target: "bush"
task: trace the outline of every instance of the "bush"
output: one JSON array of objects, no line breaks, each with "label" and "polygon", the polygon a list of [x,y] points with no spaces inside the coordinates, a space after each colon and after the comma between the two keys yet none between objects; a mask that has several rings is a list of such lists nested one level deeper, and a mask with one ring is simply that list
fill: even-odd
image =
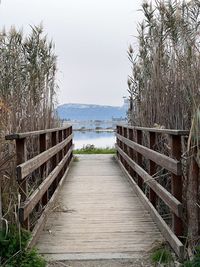
[{"label": "bush", "polygon": [[31,235],[29,231],[23,230],[19,231],[18,227],[11,225],[13,226],[10,226],[8,231],[4,230],[0,230],[0,265],[7,267],[45,267],[46,263],[44,259],[39,255],[36,249],[26,249],[27,244],[30,239]]}]

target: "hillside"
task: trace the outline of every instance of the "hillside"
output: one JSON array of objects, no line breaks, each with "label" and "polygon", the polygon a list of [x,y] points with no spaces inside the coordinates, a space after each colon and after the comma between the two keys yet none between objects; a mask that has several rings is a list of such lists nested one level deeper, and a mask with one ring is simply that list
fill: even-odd
[{"label": "hillside", "polygon": [[63,120],[77,120],[81,121],[90,120],[112,120],[112,118],[126,118],[127,106],[125,103],[122,107],[116,106],[95,105],[91,104],[78,104],[72,103],[74,104],[69,103],[71,104],[65,104],[58,106],[57,110],[59,118]]}]

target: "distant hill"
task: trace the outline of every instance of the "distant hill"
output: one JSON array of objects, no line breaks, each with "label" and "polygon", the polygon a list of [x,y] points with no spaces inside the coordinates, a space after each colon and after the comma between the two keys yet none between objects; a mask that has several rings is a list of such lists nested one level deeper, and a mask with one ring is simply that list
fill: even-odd
[{"label": "distant hill", "polygon": [[66,104],[65,104],[58,106],[57,110],[59,118],[63,120],[77,120],[81,121],[90,120],[112,120],[112,118],[124,118],[126,117],[127,107],[127,103],[120,107],[116,106],[95,105],[91,104],[82,104],[70,103]]}]

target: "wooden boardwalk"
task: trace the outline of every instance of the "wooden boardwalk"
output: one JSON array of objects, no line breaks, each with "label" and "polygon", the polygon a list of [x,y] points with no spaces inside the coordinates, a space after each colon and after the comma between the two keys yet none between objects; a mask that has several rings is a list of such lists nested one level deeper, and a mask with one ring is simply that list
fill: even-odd
[{"label": "wooden boardwalk", "polygon": [[37,247],[41,253],[52,259],[58,260],[73,259],[99,259],[122,258],[135,258],[143,257],[158,242],[162,242],[163,238],[154,222],[138,198],[118,165],[112,155],[87,155],[78,157],[78,161],[72,163],[72,167],[69,172],[68,176],[63,185],[57,202],[54,209],[49,216],[45,227],[37,243]]}]

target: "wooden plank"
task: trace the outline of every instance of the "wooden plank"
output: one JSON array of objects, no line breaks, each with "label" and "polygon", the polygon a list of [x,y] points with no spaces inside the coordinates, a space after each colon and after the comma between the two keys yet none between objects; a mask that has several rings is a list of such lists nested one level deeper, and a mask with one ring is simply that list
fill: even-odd
[{"label": "wooden plank", "polygon": [[124,153],[122,149],[120,149],[116,144],[116,148],[121,155],[128,163],[140,176],[154,191],[168,206],[178,217],[181,217],[182,215],[182,210],[183,208],[181,203],[169,192],[150,176],[145,170],[132,160],[128,157],[128,155]]},{"label": "wooden plank", "polygon": [[[181,202],[182,202],[182,190],[183,184],[182,177],[181,175],[173,174],[172,173],[171,184],[171,190],[173,195]],[[175,136],[171,135],[170,137],[171,147],[171,156],[176,159],[179,160],[181,160],[182,151],[181,150],[182,147],[181,142],[181,137],[179,136]],[[173,214],[172,217],[172,224],[173,230],[176,235],[180,237],[183,237],[183,233],[184,233],[182,218],[177,217],[176,214]]]},{"label": "wooden plank", "polygon": [[138,196],[139,196],[142,202],[146,208],[150,213],[152,217],[156,223],[163,235],[169,243],[175,252],[182,261],[184,257],[184,246],[174,233],[172,231],[162,218],[154,207],[139,187],[135,182],[121,163],[117,158],[117,160],[123,171],[125,173],[129,180],[132,185],[133,183],[133,188]]},{"label": "wooden plank", "polygon": [[162,134],[179,135],[184,136],[189,135],[189,131],[187,130],[181,130],[167,129],[153,128],[143,127],[133,126],[126,124],[117,124],[117,126],[125,127],[129,129],[141,130],[142,131],[153,132]]},{"label": "wooden plank", "polygon": [[38,135],[48,133],[50,133],[61,130],[65,130],[71,127],[71,125],[70,125],[66,127],[55,128],[42,130],[36,131],[27,132],[23,133],[17,133],[6,135],[5,138],[7,140],[21,139],[24,138]]},{"label": "wooden plank", "polygon": [[116,133],[117,138],[121,141],[128,145],[128,146],[132,148],[136,151],[141,154],[148,159],[163,167],[171,172],[175,174],[180,175],[182,174],[182,171],[181,162],[166,156],[149,148],[143,146],[124,137],[117,134]]},{"label": "wooden plank", "polygon": [[[40,134],[39,137],[39,145],[40,153],[45,152],[47,148],[46,133],[44,134]],[[47,164],[45,163],[40,166],[40,174],[43,181],[46,177]],[[44,207],[47,203],[48,201],[48,189],[47,191],[43,196],[41,202],[41,203]]]},{"label": "wooden plank", "polygon": [[[110,257],[116,253],[130,253],[133,255],[139,251],[139,255],[144,254],[154,246],[154,242],[163,242],[163,237],[149,214],[144,207],[130,186],[112,155],[98,155],[78,156],[78,161],[74,163],[62,188],[60,195],[53,211],[50,215],[37,243],[37,247],[42,254],[54,256],[59,255],[60,260],[64,256],[73,254],[75,259],[81,253],[93,255],[96,253],[109,253]],[[98,172],[104,168],[104,164],[108,171],[106,175]],[[88,172],[87,177],[83,172],[84,168]],[[91,175],[89,172],[92,167],[93,169]]]},{"label": "wooden plank", "polygon": [[[23,164],[27,159],[26,141],[25,137],[24,139],[16,140],[16,163],[19,164]],[[21,198],[22,203],[24,201],[25,201],[28,195],[28,183],[26,179],[22,181],[20,180],[18,180],[19,191]],[[26,217],[28,218],[24,221],[23,222],[22,226],[28,230],[29,230],[30,226],[29,217]]]},{"label": "wooden plank", "polygon": [[75,253],[68,253],[44,254],[45,257],[49,260],[57,261],[70,260],[70,261],[74,260],[78,261],[93,260],[108,260],[113,259],[111,260],[118,259],[116,260],[122,259],[122,260],[126,259],[130,259],[130,260],[143,258],[145,256],[144,253],[138,252],[127,252],[122,253],[112,252],[107,252],[107,251],[103,253],[95,252],[97,253],[79,253],[73,254]]},{"label": "wooden plank", "polygon": [[[149,148],[153,150],[156,142],[156,133],[152,132],[149,132]],[[155,192],[150,188],[149,193],[149,199],[153,206],[156,207],[156,203],[157,197]],[[156,166],[155,162],[154,162],[150,160],[149,161],[149,173],[151,176],[155,174],[156,172]]]},{"label": "wooden plank", "polygon": [[46,220],[48,216],[51,211],[54,204],[58,196],[58,195],[63,183],[65,180],[69,171],[71,164],[72,160],[69,165],[59,183],[56,189],[44,210],[41,216],[37,222],[37,223],[34,228],[32,232],[31,238],[28,244],[27,245],[28,248],[32,248],[36,243],[38,238],[39,238],[41,231],[42,231],[45,224],[45,220]]},{"label": "wooden plank", "polygon": [[72,152],[73,148],[71,148],[66,155],[53,171],[52,171],[40,185],[31,195],[22,205],[19,209],[19,217],[21,222],[23,222],[28,216],[29,215],[40,200],[44,194],[48,189],[56,178],[64,166],[66,162],[69,158]]},{"label": "wooden plank", "polygon": [[31,173],[38,168],[48,160],[56,154],[68,144],[72,139],[73,134],[72,133],[69,137],[60,143],[59,143],[55,146],[42,153],[18,166],[17,167],[17,176],[18,180],[20,180],[24,179],[27,175]]},{"label": "wooden plank", "polygon": [[[142,144],[143,135],[141,130],[136,130],[136,136],[137,144],[143,145]],[[137,175],[137,182],[139,187],[142,188],[143,188],[143,181],[142,177],[139,176],[141,175]],[[137,159],[136,157],[137,163],[140,166],[142,166],[142,155],[141,153],[137,153]]]}]

